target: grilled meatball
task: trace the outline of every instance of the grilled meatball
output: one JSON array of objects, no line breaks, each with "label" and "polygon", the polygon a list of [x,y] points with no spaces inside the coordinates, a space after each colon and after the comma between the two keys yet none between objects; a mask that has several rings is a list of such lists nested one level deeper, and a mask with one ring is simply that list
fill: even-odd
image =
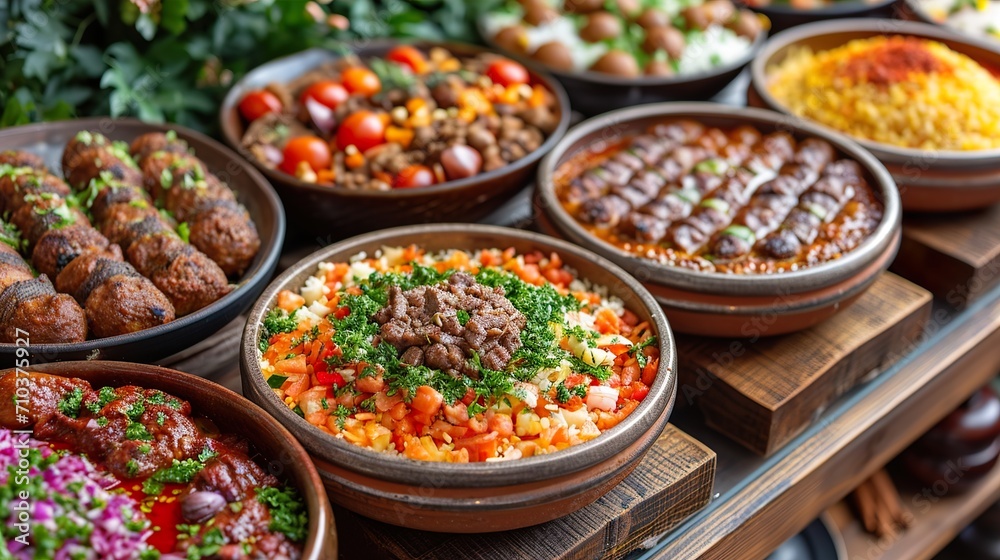
[{"label": "grilled meatball", "polygon": [[10,221],[21,231],[23,237],[28,243],[27,250],[29,254],[33,251],[35,245],[41,237],[51,229],[57,229],[76,224],[89,224],[86,216],[78,209],[69,207],[65,200],[59,197],[54,197],[43,199],[37,199],[23,205],[11,215]]},{"label": "grilled meatball", "polygon": [[43,159],[38,155],[28,152],[17,150],[8,150],[0,152],[0,165],[10,165],[14,167],[29,167],[42,172],[47,172],[48,169]]},{"label": "grilled meatball", "polygon": [[70,296],[56,293],[51,283],[44,274],[37,278],[20,281],[10,285],[0,292],[0,343],[13,343],[20,338],[28,338],[32,344],[81,342],[85,340],[87,335],[87,324],[84,312]]},{"label": "grilled meatball", "polygon": [[0,213],[14,212],[26,203],[26,197],[29,201],[34,197],[56,195],[60,197],[68,197],[71,193],[69,186],[59,178],[45,172],[25,169],[12,170],[5,174],[0,174]]},{"label": "grilled meatball", "polygon": [[232,191],[215,177],[210,175],[203,181],[199,181],[190,187],[182,186],[174,186],[164,191],[163,198],[163,206],[174,214],[177,220],[182,222],[188,220],[197,214],[220,202],[227,202],[236,203],[236,198]]},{"label": "grilled meatball", "polygon": [[58,292],[70,294],[75,297],[91,276],[99,263],[106,261],[123,261],[123,254],[117,245],[111,244],[105,251],[94,253],[88,253],[80,256],[67,264],[56,278],[55,286]]},{"label": "grilled meatball", "polygon": [[81,151],[70,157],[68,164],[64,165],[64,175],[68,183],[78,189],[86,188],[91,180],[106,177],[132,184],[141,184],[142,176],[135,164],[131,160],[128,155],[108,146],[96,146]]},{"label": "grilled meatball", "polygon": [[167,133],[155,132],[147,133],[135,138],[130,146],[129,150],[136,162],[141,163],[147,157],[156,152],[181,153],[188,153],[188,146],[186,142],[177,138],[176,134],[171,131]]},{"label": "grilled meatball", "polygon": [[206,306],[227,294],[231,289],[225,274],[219,266],[205,255],[175,236],[165,235],[151,235],[138,240],[128,248],[127,257],[140,273],[149,278],[167,297],[173,305],[178,316],[186,315]]},{"label": "grilled meatball", "polygon": [[260,238],[255,226],[243,208],[230,202],[219,204],[188,218],[191,243],[211,259],[216,262],[228,276],[239,276],[249,267],[260,247]]},{"label": "grilled meatball", "polygon": [[107,250],[109,245],[109,240],[88,224],[78,223],[63,228],[51,229],[41,236],[36,244],[32,253],[32,263],[39,272],[47,275],[51,278],[56,278],[63,268],[80,255]]},{"label": "grilled meatball", "polygon": [[173,233],[173,229],[161,217],[156,209],[150,206],[126,204],[118,204],[110,209],[101,224],[102,233],[112,242],[127,250],[134,241],[144,236],[165,233]]},{"label": "grilled meatball", "polygon": [[209,173],[202,162],[195,157],[187,153],[155,152],[141,161],[142,183],[154,200],[162,201],[166,190],[176,186],[192,187],[197,181],[203,181]]},{"label": "grilled meatball", "polygon": [[136,206],[152,207],[149,196],[141,186],[136,184],[128,184],[117,181],[103,182],[94,182],[92,187],[96,187],[92,199],[89,203],[89,208],[96,224],[100,223],[107,219],[110,209],[114,206],[120,204],[130,204]]},{"label": "grilled meatball", "polygon": [[0,292],[15,283],[32,279],[33,275],[29,266],[15,249],[6,243],[0,242]]}]

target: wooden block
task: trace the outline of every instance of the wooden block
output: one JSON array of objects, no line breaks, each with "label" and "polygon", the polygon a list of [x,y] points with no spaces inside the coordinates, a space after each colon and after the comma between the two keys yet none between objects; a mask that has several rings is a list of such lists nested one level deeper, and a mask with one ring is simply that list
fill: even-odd
[{"label": "wooden block", "polygon": [[639,547],[643,541],[667,531],[706,505],[711,498],[716,464],[716,453],[670,423],[636,469],[621,484],[589,506],[557,520],[537,526],[508,532],[484,534],[444,534],[405,529],[368,519],[335,506],[335,516],[341,544],[341,560],[376,558],[420,559],[481,559],[494,558],[504,560],[550,558],[620,558]]},{"label": "wooden block", "polygon": [[872,372],[886,367],[898,359],[921,332],[930,314],[932,297],[927,291],[891,273],[886,273],[853,305],[826,321],[805,331],[782,336],[757,339],[715,339],[678,336],[679,374],[679,401],[697,402],[709,425],[759,454],[770,455],[807,427],[830,403]]},{"label": "wooden block", "polygon": [[957,308],[961,308],[1000,282],[1000,205],[982,211],[950,215],[909,217],[904,220],[900,252],[892,266],[892,271],[920,285]]}]

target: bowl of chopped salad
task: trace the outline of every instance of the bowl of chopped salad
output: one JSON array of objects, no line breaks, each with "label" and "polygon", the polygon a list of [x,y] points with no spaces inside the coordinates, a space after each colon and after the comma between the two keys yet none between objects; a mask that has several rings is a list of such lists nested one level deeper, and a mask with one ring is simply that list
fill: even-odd
[{"label": "bowl of chopped salad", "polygon": [[391,229],[355,237],[323,249],[297,263],[274,281],[251,312],[244,334],[241,358],[244,392],[292,431],[309,451],[334,502],[363,515],[400,526],[440,532],[489,532],[525,527],[561,517],[594,501],[623,479],[635,467],[665,426],[676,394],[674,339],[659,305],[638,282],[615,265],[576,246],[531,232],[481,225],[440,224]]},{"label": "bowl of chopped salad", "polygon": [[337,558],[337,541],[332,512],[318,475],[302,446],[277,421],[242,397],[214,383],[189,374],[149,365],[94,360],[48,364],[0,370],[0,395],[7,404],[0,408],[0,510],[4,516],[0,529],[4,559],[71,558],[119,560],[269,558],[289,560],[323,560]]}]

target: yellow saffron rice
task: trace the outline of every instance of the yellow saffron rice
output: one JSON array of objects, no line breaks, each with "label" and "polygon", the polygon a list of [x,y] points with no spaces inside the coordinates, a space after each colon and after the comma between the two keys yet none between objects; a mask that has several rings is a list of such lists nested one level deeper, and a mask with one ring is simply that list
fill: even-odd
[{"label": "yellow saffron rice", "polygon": [[983,150],[1000,148],[1000,80],[974,60],[937,42],[910,37],[893,36],[854,40],[838,48],[817,53],[804,48],[793,51],[780,63],[769,68],[767,86],[770,93],[793,113],[856,137],[897,146],[927,150]]}]

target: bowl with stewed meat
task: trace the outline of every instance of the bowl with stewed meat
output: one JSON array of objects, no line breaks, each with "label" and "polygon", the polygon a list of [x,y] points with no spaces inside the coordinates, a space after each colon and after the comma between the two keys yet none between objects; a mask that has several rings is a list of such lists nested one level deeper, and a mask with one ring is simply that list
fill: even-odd
[{"label": "bowl with stewed meat", "polygon": [[374,41],[345,54],[315,48],[260,66],[236,84],[225,99],[220,116],[225,139],[264,173],[278,189],[287,209],[301,216],[295,227],[316,234],[361,232],[398,225],[454,220],[473,221],[485,215],[528,183],[538,162],[567,129],[570,115],[566,93],[556,81],[506,57],[469,45]]},{"label": "bowl with stewed meat", "polygon": [[900,214],[898,191],[885,168],[870,154],[846,137],[766,111],[731,108],[712,104],[661,104],[619,111],[590,120],[573,129],[540,167],[536,194],[539,222],[543,230],[576,242],[620,264],[648,287],[669,313],[678,331],[717,336],[764,336],[799,330],[825,319],[861,295],[888,266],[899,246]]},{"label": "bowl with stewed meat", "polygon": [[674,401],[676,357],[670,328],[651,294],[614,264],[568,243],[526,231],[466,224],[444,224],[396,228],[359,236],[325,248],[293,266],[270,286],[250,315],[243,339],[241,368],[245,393],[288,427],[312,454],[335,504],[388,523],[438,532],[493,532],[534,525],[563,516],[596,500],[631,472],[662,431]]},{"label": "bowl with stewed meat", "polygon": [[[0,480],[0,509],[5,512],[3,530],[7,558],[198,559],[268,558],[286,560],[324,560],[336,558],[337,542],[332,513],[318,475],[302,446],[276,420],[235,393],[195,376],[155,366],[94,360],[0,370]],[[30,524],[21,512],[29,501]]]},{"label": "bowl with stewed meat", "polygon": [[96,118],[11,128],[0,132],[0,354],[12,355],[28,344],[37,360],[110,359],[152,362],[173,354],[214,333],[249,307],[273,272],[284,235],[284,215],[278,198],[261,175],[218,142],[183,127],[150,124],[128,119]]}]

